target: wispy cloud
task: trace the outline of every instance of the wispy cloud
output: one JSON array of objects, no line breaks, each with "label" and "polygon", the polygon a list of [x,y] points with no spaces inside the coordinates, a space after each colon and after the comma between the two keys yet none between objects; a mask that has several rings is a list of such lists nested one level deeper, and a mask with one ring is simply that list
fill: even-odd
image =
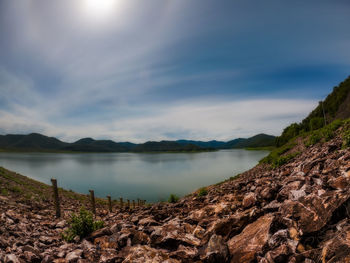
[{"label": "wispy cloud", "polygon": [[350,73],[350,57],[347,48],[350,44],[349,18],[350,5],[345,1],[340,1],[336,4],[325,1],[296,1],[288,3],[274,0],[267,3],[224,0],[220,3],[207,0],[185,1],[151,0],[145,3],[134,0],[121,0],[115,14],[101,23],[85,15],[82,1],[59,0],[55,1],[0,1],[0,133],[25,133],[35,131],[69,140],[86,136],[136,141],[183,138],[202,139],[229,139],[241,136],[245,137],[260,132],[278,134],[284,126],[293,121],[300,121],[315,105],[316,101],[322,99],[335,85]]},{"label": "wispy cloud", "polygon": [[119,141],[143,142],[149,140],[171,140],[185,138],[191,139],[210,140],[214,139],[227,140],[239,137],[248,137],[261,132],[278,135],[283,127],[292,122],[298,121],[316,105],[316,101],[304,100],[272,99],[263,99],[259,100],[227,101],[189,101],[175,105],[156,105],[134,109],[138,114],[117,117],[112,120],[108,119],[91,123],[87,121],[78,125],[62,123],[58,125],[48,117],[43,121],[41,112],[34,112],[17,108],[16,114],[0,111],[0,120],[2,124],[2,133],[10,132],[37,131],[69,141],[88,136],[103,139],[109,138]]}]

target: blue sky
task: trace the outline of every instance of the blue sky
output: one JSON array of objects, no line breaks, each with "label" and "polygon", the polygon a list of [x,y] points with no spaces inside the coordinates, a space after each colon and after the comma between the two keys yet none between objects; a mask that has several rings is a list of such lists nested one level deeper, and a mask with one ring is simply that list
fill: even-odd
[{"label": "blue sky", "polygon": [[146,1],[126,0],[102,0],[108,4],[100,5],[98,0],[42,0],[12,1],[0,0],[0,134],[38,132],[70,141],[83,137],[140,142],[148,140],[177,139],[227,140],[238,137],[247,137],[261,132],[278,135],[287,124],[300,120],[341,81],[350,74],[350,15],[350,2],[343,0],[328,1],[226,0],[217,1],[207,0],[150,0]]}]

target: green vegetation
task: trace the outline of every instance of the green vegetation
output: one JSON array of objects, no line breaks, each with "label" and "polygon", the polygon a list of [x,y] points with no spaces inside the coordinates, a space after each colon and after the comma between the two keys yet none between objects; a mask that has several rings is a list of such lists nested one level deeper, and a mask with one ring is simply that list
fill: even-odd
[{"label": "green vegetation", "polygon": [[231,176],[231,177],[225,180],[215,184],[215,186],[219,186],[226,182],[238,179],[241,175],[241,173],[238,174],[234,176]]},{"label": "green vegetation", "polygon": [[200,197],[204,196],[208,194],[207,188],[205,187],[203,187],[199,189],[198,192],[198,197]]},{"label": "green vegetation", "polygon": [[277,148],[273,146],[268,146],[266,147],[251,147],[245,148],[245,150],[254,151],[272,151]]},{"label": "green vegetation", "polygon": [[349,130],[350,122],[349,120],[341,121],[343,120],[336,120],[331,123],[318,129],[307,132],[303,132],[298,135],[296,135],[286,143],[280,147],[273,150],[269,155],[262,159],[259,163],[263,163],[270,164],[274,168],[279,167],[284,164],[288,162],[300,154],[300,152],[295,152],[287,154],[286,153],[296,146],[297,137],[304,138],[304,145],[307,147],[311,146],[319,142],[326,142],[334,138],[337,130],[341,127],[343,127],[342,135],[344,143],[343,142],[344,147],[348,147],[350,143],[350,134]]},{"label": "green vegetation", "polygon": [[275,143],[276,137],[274,136],[263,134],[259,134],[252,137],[246,139],[240,138],[227,142],[223,148],[253,148],[268,147],[275,146]]},{"label": "green vegetation", "polygon": [[295,157],[297,155],[293,156],[291,155],[288,157],[283,157],[282,159],[282,155],[292,149],[296,144],[294,141],[291,141],[291,142],[281,147],[275,149],[267,156],[262,159],[259,163],[263,163],[270,164],[274,167],[278,167],[283,164]]},{"label": "green vegetation", "polygon": [[170,196],[168,200],[169,203],[174,203],[178,202],[179,198],[178,196],[174,194],[170,194]]},{"label": "green vegetation", "polygon": [[72,213],[70,221],[70,228],[65,231],[66,232],[62,234],[62,238],[68,242],[72,242],[76,236],[83,238],[87,236],[94,231],[103,227],[105,222],[101,221],[95,221],[94,222],[92,213],[88,211],[83,207],[80,210],[79,214]]},{"label": "green vegetation", "polygon": [[[327,96],[327,97],[323,102],[321,101],[316,109],[311,112],[308,117],[304,119],[301,123],[294,123],[289,126],[285,128],[281,136],[277,137],[276,144],[278,147],[283,145],[289,142],[293,138],[302,134],[306,132],[317,130],[325,126],[325,124],[337,118],[337,114],[342,104],[346,99],[350,91],[350,76],[345,81],[341,83],[336,87],[334,87],[333,92]],[[317,142],[317,134],[313,140]],[[350,113],[348,112],[344,115],[349,115]],[[326,116],[326,120],[324,119],[324,115]]]},{"label": "green vegetation", "polygon": [[350,147],[350,119],[349,119],[345,121],[343,134],[342,138],[343,140],[343,147],[345,148]]},{"label": "green vegetation", "polygon": [[344,121],[339,120],[335,120],[330,124],[319,129],[314,131],[310,131],[310,132],[305,134],[305,138],[306,136],[307,138],[304,145],[308,147],[322,141],[326,142],[334,138],[335,134],[335,131],[344,124]]}]

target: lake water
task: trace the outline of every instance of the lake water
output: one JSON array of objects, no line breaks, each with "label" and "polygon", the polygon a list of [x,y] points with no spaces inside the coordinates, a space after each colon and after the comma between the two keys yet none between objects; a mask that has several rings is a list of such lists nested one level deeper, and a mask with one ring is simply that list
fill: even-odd
[{"label": "lake water", "polygon": [[216,183],[249,169],[256,165],[260,159],[267,155],[268,151],[226,150],[212,152],[190,153],[88,153],[78,154],[34,153],[0,153],[0,165],[6,168],[50,185],[50,178],[57,178],[59,187],[87,194],[89,189],[94,189],[96,196],[105,198],[106,194],[116,198],[123,197],[131,200],[139,198],[151,202],[167,200],[171,193],[183,196],[201,187]]}]

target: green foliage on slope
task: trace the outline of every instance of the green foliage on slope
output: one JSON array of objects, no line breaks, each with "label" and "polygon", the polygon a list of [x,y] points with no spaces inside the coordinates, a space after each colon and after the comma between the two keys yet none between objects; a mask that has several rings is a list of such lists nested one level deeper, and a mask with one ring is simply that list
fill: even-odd
[{"label": "green foliage on slope", "polygon": [[94,231],[103,227],[105,222],[101,221],[94,221],[92,213],[87,210],[83,207],[82,207],[79,212],[78,214],[73,213],[71,216],[70,223],[70,227],[62,234],[62,238],[68,242],[72,242],[77,235],[79,238],[83,238],[87,236]]},{"label": "green foliage on slope", "polygon": [[[347,97],[350,96],[350,76],[345,81],[341,82],[336,88],[335,86],[333,90],[322,103],[322,100],[317,107],[310,113],[308,117],[304,119],[301,123],[294,123],[285,128],[281,136],[277,137],[276,142],[277,146],[281,146],[287,143],[291,139],[303,133],[319,129],[323,127],[335,119],[339,110],[344,102],[346,103]],[[345,118],[350,118],[350,110],[342,113]]]}]

